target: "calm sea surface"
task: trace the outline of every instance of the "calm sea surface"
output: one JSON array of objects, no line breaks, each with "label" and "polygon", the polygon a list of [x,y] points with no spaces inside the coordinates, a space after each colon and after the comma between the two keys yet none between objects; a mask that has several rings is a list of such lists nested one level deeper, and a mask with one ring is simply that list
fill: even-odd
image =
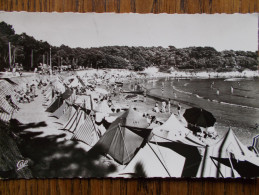
[{"label": "calm sea surface", "polygon": [[[154,82],[148,82],[147,86],[150,90],[150,94],[163,97],[166,99],[170,98],[175,99],[190,106],[194,106],[203,108],[213,113],[217,121],[216,127],[223,133],[227,131],[230,126],[233,129],[238,137],[244,144],[251,145],[252,138],[259,133],[259,128],[256,128],[256,124],[259,124],[259,79],[187,79],[160,79]],[[162,96],[162,86],[164,82],[164,92]]]}]

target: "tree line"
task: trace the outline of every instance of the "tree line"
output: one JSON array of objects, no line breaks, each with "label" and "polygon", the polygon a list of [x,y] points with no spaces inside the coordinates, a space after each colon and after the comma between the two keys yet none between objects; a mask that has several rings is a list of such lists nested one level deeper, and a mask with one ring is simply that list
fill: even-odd
[{"label": "tree line", "polygon": [[24,33],[20,34],[16,34],[12,26],[2,21],[0,24],[0,71],[10,67],[9,54],[11,51],[11,67],[15,64],[22,64],[24,70],[32,70],[37,67],[42,63],[49,64],[51,55],[52,66],[69,65],[73,68],[81,67],[102,68],[112,68],[138,70],[142,70],[147,67],[153,66],[157,67],[162,71],[168,71],[172,68],[179,70],[211,70],[220,72],[223,71],[242,71],[245,69],[254,70],[258,70],[257,51],[253,52],[249,51],[237,51],[229,50],[220,52],[211,47],[191,47],[179,49],[172,46],[167,47],[169,48],[157,47],[139,47],[117,46],[110,46],[94,48],[73,48],[63,45],[59,47],[50,45],[47,41],[37,40],[35,38]]}]

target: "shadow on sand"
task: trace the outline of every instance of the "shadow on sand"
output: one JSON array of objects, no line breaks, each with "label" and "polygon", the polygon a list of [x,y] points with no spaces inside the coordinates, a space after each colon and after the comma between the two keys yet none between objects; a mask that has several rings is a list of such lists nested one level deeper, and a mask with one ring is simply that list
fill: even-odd
[{"label": "shadow on sand", "polygon": [[22,124],[18,121],[13,121],[11,126],[14,132],[17,132],[20,139],[18,143],[22,155],[32,160],[32,163],[30,167],[32,174],[34,178],[56,178],[91,177],[104,177],[110,173],[116,171],[116,167],[105,158],[97,153],[88,153],[84,150],[78,147],[78,141],[66,140],[65,138],[66,134],[56,135],[51,135],[43,137],[38,136],[44,132],[38,132],[24,131],[25,129],[37,127],[38,128],[46,125],[45,122],[36,123]]}]

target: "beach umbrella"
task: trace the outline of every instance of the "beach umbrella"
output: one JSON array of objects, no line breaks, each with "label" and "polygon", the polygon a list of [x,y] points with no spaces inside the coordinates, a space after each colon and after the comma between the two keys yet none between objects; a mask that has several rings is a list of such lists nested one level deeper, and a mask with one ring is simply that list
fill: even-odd
[{"label": "beach umbrella", "polygon": [[259,134],[253,138],[253,142],[252,146],[254,150],[255,150],[258,155],[259,153]]},{"label": "beach umbrella", "polygon": [[215,124],[216,120],[212,113],[201,108],[193,107],[194,108],[187,109],[183,115],[187,122],[193,125],[194,125],[206,128],[209,127],[213,126]]}]

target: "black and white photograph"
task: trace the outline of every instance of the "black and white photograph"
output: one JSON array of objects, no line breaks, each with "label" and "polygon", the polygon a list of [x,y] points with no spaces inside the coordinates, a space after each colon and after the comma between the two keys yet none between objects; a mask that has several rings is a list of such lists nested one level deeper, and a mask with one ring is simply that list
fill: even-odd
[{"label": "black and white photograph", "polygon": [[41,178],[253,178],[259,177],[259,73],[258,59],[259,14],[164,14],[64,13],[0,12],[0,179]]}]

